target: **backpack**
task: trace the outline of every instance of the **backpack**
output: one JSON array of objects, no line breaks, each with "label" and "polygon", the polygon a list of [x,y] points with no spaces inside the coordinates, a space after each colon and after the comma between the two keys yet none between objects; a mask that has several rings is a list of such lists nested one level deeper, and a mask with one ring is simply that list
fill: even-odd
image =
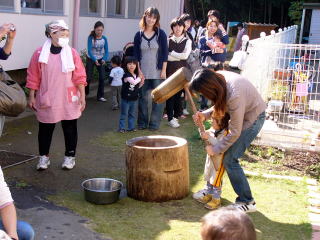
[{"label": "backpack", "polygon": [[27,103],[26,97],[24,92],[23,90],[18,83],[13,80],[1,67],[0,70],[0,114],[6,116],[15,117],[17,116],[25,110]]}]

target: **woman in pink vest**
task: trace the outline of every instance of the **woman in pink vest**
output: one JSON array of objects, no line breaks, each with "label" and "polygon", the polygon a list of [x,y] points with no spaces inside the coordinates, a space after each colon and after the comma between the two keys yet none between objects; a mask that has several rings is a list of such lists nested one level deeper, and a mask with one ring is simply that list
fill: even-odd
[{"label": "woman in pink vest", "polygon": [[40,159],[36,170],[42,170],[47,169],[50,164],[49,156],[49,152],[52,136],[56,123],[61,121],[64,134],[66,150],[64,160],[62,164],[62,168],[67,169],[72,169],[75,164],[75,157],[77,142],[77,121],[85,107],[85,97],[86,75],[84,66],[78,53],[68,45],[69,38],[69,29],[66,23],[62,20],[57,20],[47,24],[45,33],[48,38],[42,47],[38,48],[34,53],[31,59],[27,72],[27,86],[30,90],[28,106],[34,110],[39,122],[39,129],[38,138]]}]

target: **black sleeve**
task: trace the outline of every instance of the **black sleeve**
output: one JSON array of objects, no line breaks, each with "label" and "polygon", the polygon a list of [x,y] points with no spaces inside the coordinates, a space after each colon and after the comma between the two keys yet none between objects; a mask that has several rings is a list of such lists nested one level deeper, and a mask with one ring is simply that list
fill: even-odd
[{"label": "black sleeve", "polygon": [[11,55],[9,53],[9,55],[4,52],[3,48],[0,47],[0,58],[1,60],[5,60],[9,58],[8,57]]}]

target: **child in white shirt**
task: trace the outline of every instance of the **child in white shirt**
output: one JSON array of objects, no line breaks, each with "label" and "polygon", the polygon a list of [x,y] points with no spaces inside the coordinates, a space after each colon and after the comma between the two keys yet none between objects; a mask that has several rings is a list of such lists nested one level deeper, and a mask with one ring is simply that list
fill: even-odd
[{"label": "child in white shirt", "polygon": [[121,58],[118,56],[113,56],[111,59],[111,64],[113,68],[112,69],[109,76],[110,76],[110,80],[109,81],[111,85],[112,95],[112,110],[116,110],[119,109],[121,96],[119,95],[121,94],[122,78],[124,74],[124,72],[122,68],[120,67],[121,63]]},{"label": "child in white shirt", "polygon": [[[221,203],[221,199],[220,199],[222,187],[222,180],[225,170],[223,163],[223,154],[219,154],[218,156],[212,157],[208,155],[206,156],[206,160],[204,172],[204,178],[207,183],[205,189],[201,190],[193,195],[193,198],[199,202],[205,204],[205,208],[213,210],[220,207]],[[227,112],[224,117],[220,119],[212,118],[212,127],[208,130],[205,133],[201,134],[201,138],[208,141],[211,145],[215,145],[222,138],[228,134],[228,125],[230,118],[230,116]]]}]

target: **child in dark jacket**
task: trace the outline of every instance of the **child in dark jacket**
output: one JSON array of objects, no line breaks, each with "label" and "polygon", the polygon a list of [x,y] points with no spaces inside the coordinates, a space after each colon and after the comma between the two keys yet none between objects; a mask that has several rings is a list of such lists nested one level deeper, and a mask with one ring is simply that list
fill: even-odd
[{"label": "child in dark jacket", "polygon": [[128,118],[128,127],[127,131],[135,131],[136,113],[136,109],[138,97],[138,90],[140,86],[141,79],[138,76],[138,61],[133,57],[127,57],[125,60],[125,67],[124,69],[125,73],[123,77],[123,82],[121,92],[121,104],[120,109],[121,111],[119,123],[119,132],[124,133],[126,130],[126,121]]}]

